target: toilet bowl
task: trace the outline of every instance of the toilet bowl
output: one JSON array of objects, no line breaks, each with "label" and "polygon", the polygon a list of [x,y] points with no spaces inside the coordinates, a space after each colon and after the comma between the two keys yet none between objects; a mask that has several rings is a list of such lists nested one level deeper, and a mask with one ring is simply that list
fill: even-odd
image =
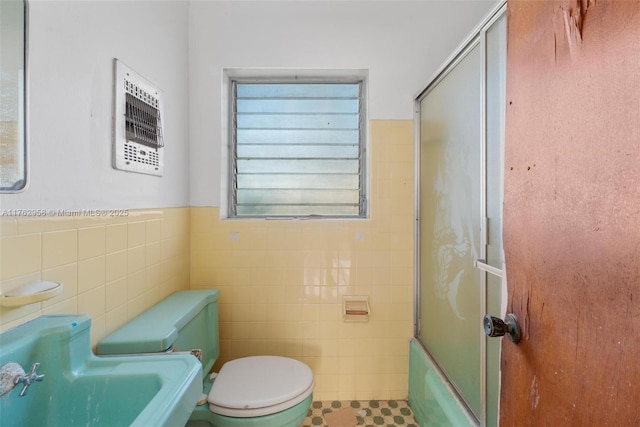
[{"label": "toilet bowl", "polygon": [[251,356],[230,361],[225,363],[213,381],[211,388],[207,396],[207,412],[197,408],[187,426],[192,427],[205,426],[228,427],[271,427],[298,427],[304,419],[311,404],[314,382],[312,372],[308,366],[294,359],[276,356]]},{"label": "toilet bowl", "polygon": [[274,355],[245,357],[226,362],[218,374],[207,375],[219,354],[218,325],[218,289],[176,292],[97,343],[96,352],[100,355],[166,353],[174,351],[190,351],[197,348],[203,367],[203,393],[207,396],[206,403],[195,408],[186,426],[193,427],[299,427],[306,416],[312,401],[314,382],[313,373],[307,365],[295,359]]}]

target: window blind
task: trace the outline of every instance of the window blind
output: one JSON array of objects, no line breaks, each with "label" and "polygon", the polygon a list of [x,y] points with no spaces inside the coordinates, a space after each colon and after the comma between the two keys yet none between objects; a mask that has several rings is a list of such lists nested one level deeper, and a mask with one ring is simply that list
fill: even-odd
[{"label": "window blind", "polygon": [[261,83],[232,81],[232,107],[233,111],[231,216],[326,216],[361,217],[366,215],[362,82],[346,83]]}]

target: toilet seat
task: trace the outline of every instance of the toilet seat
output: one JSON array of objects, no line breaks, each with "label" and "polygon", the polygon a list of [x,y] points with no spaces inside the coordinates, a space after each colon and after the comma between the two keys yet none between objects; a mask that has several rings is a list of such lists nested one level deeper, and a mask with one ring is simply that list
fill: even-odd
[{"label": "toilet seat", "polygon": [[314,384],[313,373],[307,365],[294,359],[277,356],[251,356],[230,361],[224,364],[216,378],[208,395],[209,408],[212,412],[222,415],[234,417],[254,417],[272,414],[289,408],[303,401],[312,393]]}]

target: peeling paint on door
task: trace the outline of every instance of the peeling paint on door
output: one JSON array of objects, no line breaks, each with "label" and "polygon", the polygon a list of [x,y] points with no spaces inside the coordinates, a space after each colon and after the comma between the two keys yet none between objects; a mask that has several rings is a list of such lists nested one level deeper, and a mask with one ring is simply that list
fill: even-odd
[{"label": "peeling paint on door", "polygon": [[640,346],[635,331],[640,330],[640,306],[637,302],[640,281],[640,1],[519,1],[508,1],[507,103],[505,157],[504,239],[509,308],[520,320],[524,338],[518,345],[502,340],[501,426],[623,426],[640,425],[637,403],[640,396],[640,366],[637,362]]}]

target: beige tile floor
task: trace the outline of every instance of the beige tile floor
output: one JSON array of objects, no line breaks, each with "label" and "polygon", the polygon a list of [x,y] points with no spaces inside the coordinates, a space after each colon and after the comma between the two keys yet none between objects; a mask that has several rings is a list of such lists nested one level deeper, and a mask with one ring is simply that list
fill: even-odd
[{"label": "beige tile floor", "polygon": [[419,427],[414,418],[413,413],[407,402],[403,400],[398,400],[382,401],[375,400],[371,401],[316,401],[312,402],[311,408],[301,427],[330,427],[323,415],[327,413],[340,410],[344,408],[349,408],[353,409],[357,422],[357,426],[374,427],[380,426],[387,427],[395,426],[410,427]]}]

